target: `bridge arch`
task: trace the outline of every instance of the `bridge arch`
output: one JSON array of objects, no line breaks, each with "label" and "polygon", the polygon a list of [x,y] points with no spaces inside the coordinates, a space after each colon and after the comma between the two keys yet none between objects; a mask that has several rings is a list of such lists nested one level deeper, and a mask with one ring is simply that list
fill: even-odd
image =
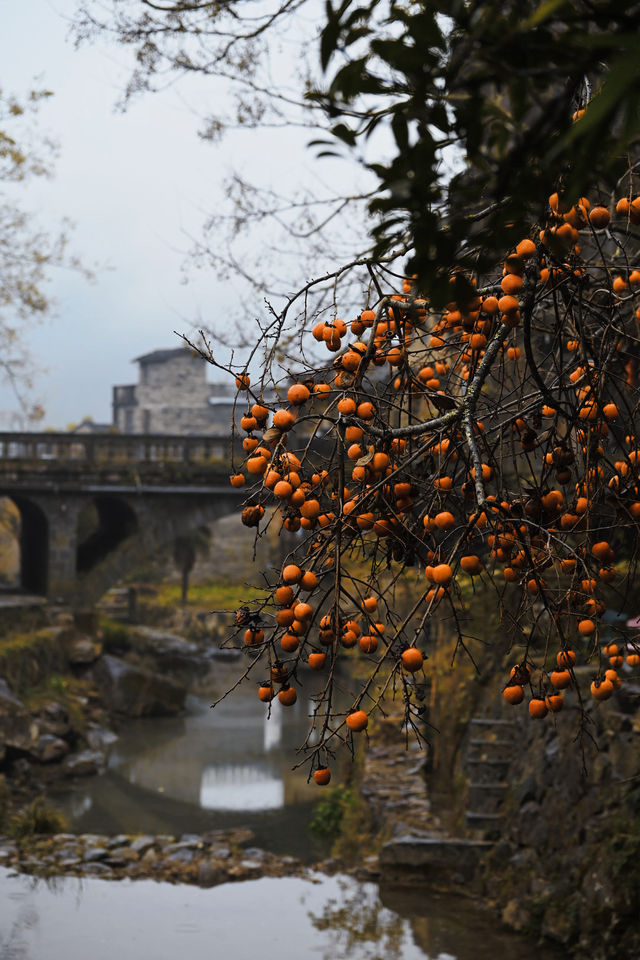
[{"label": "bridge arch", "polygon": [[19,513],[19,521],[17,535],[19,550],[19,570],[18,583],[19,589],[27,593],[46,596],[48,587],[49,551],[49,523],[46,515],[40,506],[28,497],[12,492],[0,495],[12,503]]},{"label": "bridge arch", "polygon": [[76,535],[76,574],[87,574],[128,538],[134,535],[138,530],[138,519],[135,511],[127,501],[115,495],[104,494],[92,498],[84,503],[78,515]]}]

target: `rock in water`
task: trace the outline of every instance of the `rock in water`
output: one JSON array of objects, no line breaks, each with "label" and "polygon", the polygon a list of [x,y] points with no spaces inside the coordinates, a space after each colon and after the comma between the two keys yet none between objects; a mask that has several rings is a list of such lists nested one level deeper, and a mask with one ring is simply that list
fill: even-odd
[{"label": "rock in water", "polygon": [[111,656],[103,656],[93,668],[93,676],[100,689],[110,710],[133,717],[174,715],[182,711],[186,695],[186,686],[166,677],[132,665],[118,658]]},{"label": "rock in water", "polygon": [[89,776],[100,772],[106,766],[106,759],[104,755],[98,751],[87,750],[80,753],[68,756],[64,761],[64,771],[69,776]]},{"label": "rock in water", "polygon": [[39,732],[37,725],[33,721],[28,712],[20,700],[16,698],[4,680],[0,680],[0,760],[4,759],[5,751],[7,747],[28,753],[35,745]]}]

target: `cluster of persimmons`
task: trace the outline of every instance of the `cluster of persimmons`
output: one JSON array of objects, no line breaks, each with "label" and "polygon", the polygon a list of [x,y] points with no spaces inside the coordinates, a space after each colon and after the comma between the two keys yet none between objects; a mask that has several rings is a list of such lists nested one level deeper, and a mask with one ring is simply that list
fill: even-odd
[{"label": "cluster of persimmons", "polygon": [[[334,747],[366,728],[384,693],[400,689],[405,699],[407,724],[413,725],[419,712],[416,690],[425,673],[430,618],[446,619],[466,650],[471,643],[463,628],[473,593],[491,589],[515,662],[504,684],[504,698],[512,705],[527,699],[532,718],[561,711],[564,691],[572,688],[581,707],[589,697],[606,700],[640,661],[640,649],[627,634],[613,635],[605,604],[625,609],[636,563],[640,514],[640,430],[637,435],[640,306],[640,197],[565,204],[557,192],[549,198],[548,219],[508,252],[493,276],[453,275],[452,298],[444,310],[434,310],[420,295],[414,279],[403,280],[400,292],[381,295],[381,282],[370,286],[363,308],[349,323],[332,314],[307,324],[313,358],[281,388],[281,403],[265,402],[265,378],[256,387],[246,371],[236,376],[245,458],[230,484],[249,489],[241,520],[261,533],[266,524],[281,524],[295,544],[264,603],[235,615],[254,665],[263,664],[257,696],[290,705],[307,667],[327,677],[311,723],[316,731],[304,745],[316,782],[327,783]],[[332,692],[340,656],[354,647],[371,665],[349,709],[338,713]],[[410,569],[422,571],[413,602],[396,609],[395,586]]]}]

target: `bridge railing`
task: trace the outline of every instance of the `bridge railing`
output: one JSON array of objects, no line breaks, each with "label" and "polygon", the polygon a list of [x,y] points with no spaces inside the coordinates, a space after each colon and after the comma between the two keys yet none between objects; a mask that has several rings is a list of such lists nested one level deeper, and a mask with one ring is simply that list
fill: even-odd
[{"label": "bridge railing", "polygon": [[182,463],[203,464],[222,461],[229,462],[231,451],[231,437],[162,435],[144,434],[130,435],[114,434],[25,433],[7,432],[0,434],[0,461],[21,461],[40,462],[43,466],[48,462],[78,462],[90,465],[141,463]]}]

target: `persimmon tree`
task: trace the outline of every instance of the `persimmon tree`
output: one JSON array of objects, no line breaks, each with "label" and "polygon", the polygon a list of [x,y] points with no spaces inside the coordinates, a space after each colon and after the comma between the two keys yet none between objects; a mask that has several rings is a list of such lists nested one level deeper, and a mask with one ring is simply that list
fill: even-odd
[{"label": "persimmon tree", "polygon": [[[465,277],[473,293],[461,301],[452,275],[450,300],[442,310],[430,308],[413,278],[395,279],[380,263],[368,263],[370,283],[362,303],[349,321],[332,314],[320,319],[296,315],[300,355],[307,363],[282,385],[282,404],[265,403],[265,386],[272,387],[273,353],[282,342],[288,311],[276,316],[262,334],[266,378],[255,383],[243,369],[236,377],[244,458],[230,484],[248,489],[241,521],[260,535],[267,523],[298,534],[298,543],[257,607],[237,613],[243,642],[252,654],[245,676],[259,680],[258,697],[291,705],[307,668],[322,671],[327,680],[317,699],[304,752],[321,783],[336,747],[367,726],[368,719],[392,692],[404,696],[406,723],[418,733],[421,710],[415,683],[429,669],[425,627],[432,617],[446,618],[461,651],[477,657],[465,628],[469,589],[496,591],[497,624],[514,649],[513,670],[502,680],[505,698],[514,705],[526,698],[533,718],[562,709],[562,690],[572,686],[578,698],[607,699],[621,683],[620,668],[634,671],[640,662],[640,648],[634,642],[600,643],[605,594],[624,608],[636,574],[640,512],[640,439],[637,435],[640,265],[636,268],[640,206],[633,179],[617,202],[602,194],[570,206],[554,191],[544,221],[505,254],[493,271]],[[347,714],[334,712],[334,688],[340,661],[355,654],[367,662],[367,676]],[[417,568],[424,577],[409,605],[396,606],[396,588],[403,577]],[[574,673],[577,662],[593,665],[586,689]],[[328,354],[328,362],[317,359],[316,344]]]},{"label": "persimmon tree", "polygon": [[[530,11],[513,2],[399,3],[391,0],[326,4],[318,51],[323,77],[305,91],[321,131],[313,142],[318,153],[353,158],[377,184],[367,198],[370,234],[350,260],[307,283],[258,321],[255,348],[238,364],[221,362],[217,346],[204,332],[204,356],[236,377],[243,460],[235,464],[231,484],[248,492],[241,520],[259,535],[276,523],[296,542],[281,570],[267,573],[263,600],[238,612],[236,641],[249,652],[241,682],[256,682],[259,699],[291,705],[309,668],[323,675],[300,760],[320,784],[328,782],[335,749],[353,741],[392,694],[404,698],[406,727],[421,735],[419,684],[429,670],[427,628],[433,618],[446,618],[462,652],[482,663],[466,631],[466,604],[471,592],[492,590],[501,631],[513,649],[513,666],[500,683],[510,704],[526,699],[534,719],[560,711],[568,687],[581,705],[611,696],[624,671],[637,669],[640,653],[633,642],[601,643],[606,601],[623,607],[635,581],[640,505],[637,368],[640,295],[640,187],[638,180],[640,5],[611,0],[547,2]],[[244,60],[207,59],[207,43],[224,44],[225,17],[255,12],[249,5],[111,0],[120,39],[138,44],[142,74],[151,79],[162,62],[172,70],[218,71],[220,63],[244,84]],[[365,678],[346,712],[336,704],[342,660],[363,658]],[[303,6],[259,7],[259,43],[268,42],[269,30]],[[180,45],[191,32],[203,56],[198,60]],[[411,601],[398,604],[399,586],[413,583]],[[577,665],[591,664],[590,680],[580,682]]]},{"label": "persimmon tree", "polygon": [[[638,82],[625,56],[593,72],[592,50],[612,38],[592,37],[567,84],[558,88],[562,64],[543,80],[549,98],[541,116],[515,87],[503,88],[484,48],[463,60],[457,45],[468,48],[460,23],[437,35],[448,60],[480,89],[482,77],[514,112],[501,136],[472,129],[467,101],[453,121],[440,87],[415,51],[412,19],[390,4],[393,40],[381,40],[375,21],[345,3],[324,30],[335,46],[324,48],[325,64],[354,44],[370,43],[369,55],[340,67],[325,98],[328,113],[341,118],[332,132],[348,146],[367,134],[385,111],[396,136],[397,154],[390,164],[375,168],[381,181],[373,254],[308,285],[262,328],[255,353],[263,357],[262,376],[253,384],[248,363],[236,372],[246,459],[230,483],[250,487],[242,521],[260,533],[265,523],[277,523],[300,538],[261,605],[237,615],[252,657],[245,676],[259,677],[259,698],[292,704],[306,667],[325,672],[302,753],[317,783],[327,783],[334,750],[363,730],[391,693],[404,697],[406,726],[420,736],[421,705],[416,685],[429,668],[425,628],[432,617],[445,617],[457,637],[459,652],[477,656],[465,628],[468,590],[496,592],[497,623],[514,652],[512,667],[501,683],[508,704],[527,702],[530,715],[538,720],[563,709],[563,691],[572,687],[586,724],[585,699],[607,700],[640,662],[640,647],[633,641],[601,642],[605,598],[624,609],[635,581],[640,513],[640,440],[637,435],[640,296],[640,189],[634,160],[638,110],[613,99],[610,88]],[[472,166],[444,184],[435,165],[434,109],[439,109],[441,133],[468,131],[464,144]],[[320,317],[307,310],[309,288],[325,283],[336,289],[343,271],[363,273],[361,303],[335,304]],[[346,713],[336,710],[334,689],[340,661],[355,654],[367,662],[367,676]],[[520,55],[514,38],[532,35],[534,44],[573,41],[542,11],[521,28],[512,20],[512,59]],[[276,354],[286,353],[282,405],[265,404],[266,387],[273,388]],[[396,606],[396,586],[416,568],[425,572],[410,605]],[[599,150],[589,152],[591,137],[608,110],[611,127]],[[420,68],[434,82],[432,95],[405,81]],[[579,682],[576,665],[587,662],[593,670],[588,682]],[[538,159],[529,169],[517,168],[521,156]],[[372,75],[377,56],[386,79]],[[496,28],[474,9],[489,34]],[[469,25],[472,5],[460,7]],[[369,96],[367,111],[353,107]],[[402,253],[407,276],[397,271]],[[319,359],[316,343],[332,362]],[[377,114],[370,98],[384,102]]]}]

